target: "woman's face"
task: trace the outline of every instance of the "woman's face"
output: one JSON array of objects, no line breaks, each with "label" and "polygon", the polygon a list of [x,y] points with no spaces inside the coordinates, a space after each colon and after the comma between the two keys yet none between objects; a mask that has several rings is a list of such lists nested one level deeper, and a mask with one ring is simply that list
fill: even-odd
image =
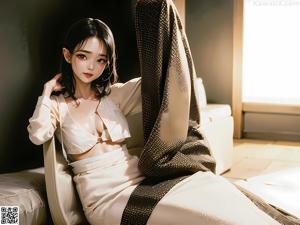
[{"label": "woman's face", "polygon": [[74,51],[74,52],[71,56],[70,62],[71,62],[73,72],[76,82],[82,82],[88,84],[100,77],[104,70],[107,64],[107,50],[104,42],[95,37],[90,37],[84,42],[82,46],[77,46]]}]

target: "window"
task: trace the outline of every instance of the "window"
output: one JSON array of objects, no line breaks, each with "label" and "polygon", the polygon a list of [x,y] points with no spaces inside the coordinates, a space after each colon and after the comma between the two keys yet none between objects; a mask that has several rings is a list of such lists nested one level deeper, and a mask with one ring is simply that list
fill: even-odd
[{"label": "window", "polygon": [[290,104],[300,104],[300,0],[244,0],[244,7],[243,42],[243,66],[242,71],[243,77],[242,98],[242,102],[248,102]]}]

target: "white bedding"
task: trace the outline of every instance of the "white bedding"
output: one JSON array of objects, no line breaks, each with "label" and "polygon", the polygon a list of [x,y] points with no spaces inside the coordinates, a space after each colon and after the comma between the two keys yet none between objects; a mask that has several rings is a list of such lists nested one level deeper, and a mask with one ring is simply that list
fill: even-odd
[{"label": "white bedding", "polygon": [[28,170],[12,173],[0,174],[0,206],[19,206],[19,225],[45,225],[51,221],[47,204],[47,200],[45,188],[44,173],[44,167]]},{"label": "white bedding", "polygon": [[287,212],[295,217],[300,218],[300,167],[297,167],[289,169],[258,176],[247,179],[247,181],[237,181],[236,183],[251,192],[257,195],[263,199],[268,203],[275,206],[280,209]]}]

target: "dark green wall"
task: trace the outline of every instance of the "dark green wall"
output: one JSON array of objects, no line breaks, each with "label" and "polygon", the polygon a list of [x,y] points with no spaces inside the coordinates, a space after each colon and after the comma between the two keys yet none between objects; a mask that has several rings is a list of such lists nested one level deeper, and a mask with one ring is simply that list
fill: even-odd
[{"label": "dark green wall", "polygon": [[231,104],[232,98],[232,76],[233,54],[233,0],[186,0],[186,30],[190,45],[196,70],[198,76],[202,78],[206,91],[208,101],[215,103],[227,104]]},{"label": "dark green wall", "polygon": [[136,1],[132,0],[124,1],[115,0],[105,1],[88,0],[84,1],[58,0],[0,0],[0,96],[1,100],[0,113],[0,173],[7,172],[28,168],[32,168],[43,165],[42,146],[35,146],[29,141],[27,130],[28,120],[32,114],[36,103],[37,97],[41,94],[44,82],[51,78],[57,72],[61,49],[60,45],[64,32],[71,23],[82,17],[93,17],[101,19],[110,26],[116,39],[118,60],[118,68],[121,81],[125,81],[139,75],[134,25],[134,6]]}]

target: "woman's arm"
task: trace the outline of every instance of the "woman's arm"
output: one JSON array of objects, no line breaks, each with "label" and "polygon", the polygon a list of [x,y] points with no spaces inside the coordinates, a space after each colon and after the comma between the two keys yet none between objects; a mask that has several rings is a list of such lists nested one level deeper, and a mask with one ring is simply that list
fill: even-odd
[{"label": "woman's arm", "polygon": [[39,145],[44,143],[49,140],[53,136],[57,126],[57,122],[59,122],[58,109],[57,103],[53,97],[50,98],[52,91],[56,91],[62,88],[58,81],[61,75],[56,75],[55,77],[46,83],[45,83],[43,92],[41,96],[39,96],[34,112],[32,116],[29,120],[29,124],[27,128],[29,134],[29,138],[34,144]]},{"label": "woman's arm", "polygon": [[27,128],[27,129],[29,133],[29,138],[34,144],[39,145],[44,143],[49,140],[53,136],[57,126],[58,117],[57,110],[54,109],[56,108],[54,105],[55,100],[49,98],[49,97],[41,95],[38,99],[33,115],[29,120],[29,124]]},{"label": "woman's arm", "polygon": [[141,90],[141,77],[136,78],[132,79],[125,83],[118,83],[114,84],[111,88],[111,92],[110,96],[114,102],[118,105],[123,114],[126,116],[129,114],[138,112],[142,111]]}]

